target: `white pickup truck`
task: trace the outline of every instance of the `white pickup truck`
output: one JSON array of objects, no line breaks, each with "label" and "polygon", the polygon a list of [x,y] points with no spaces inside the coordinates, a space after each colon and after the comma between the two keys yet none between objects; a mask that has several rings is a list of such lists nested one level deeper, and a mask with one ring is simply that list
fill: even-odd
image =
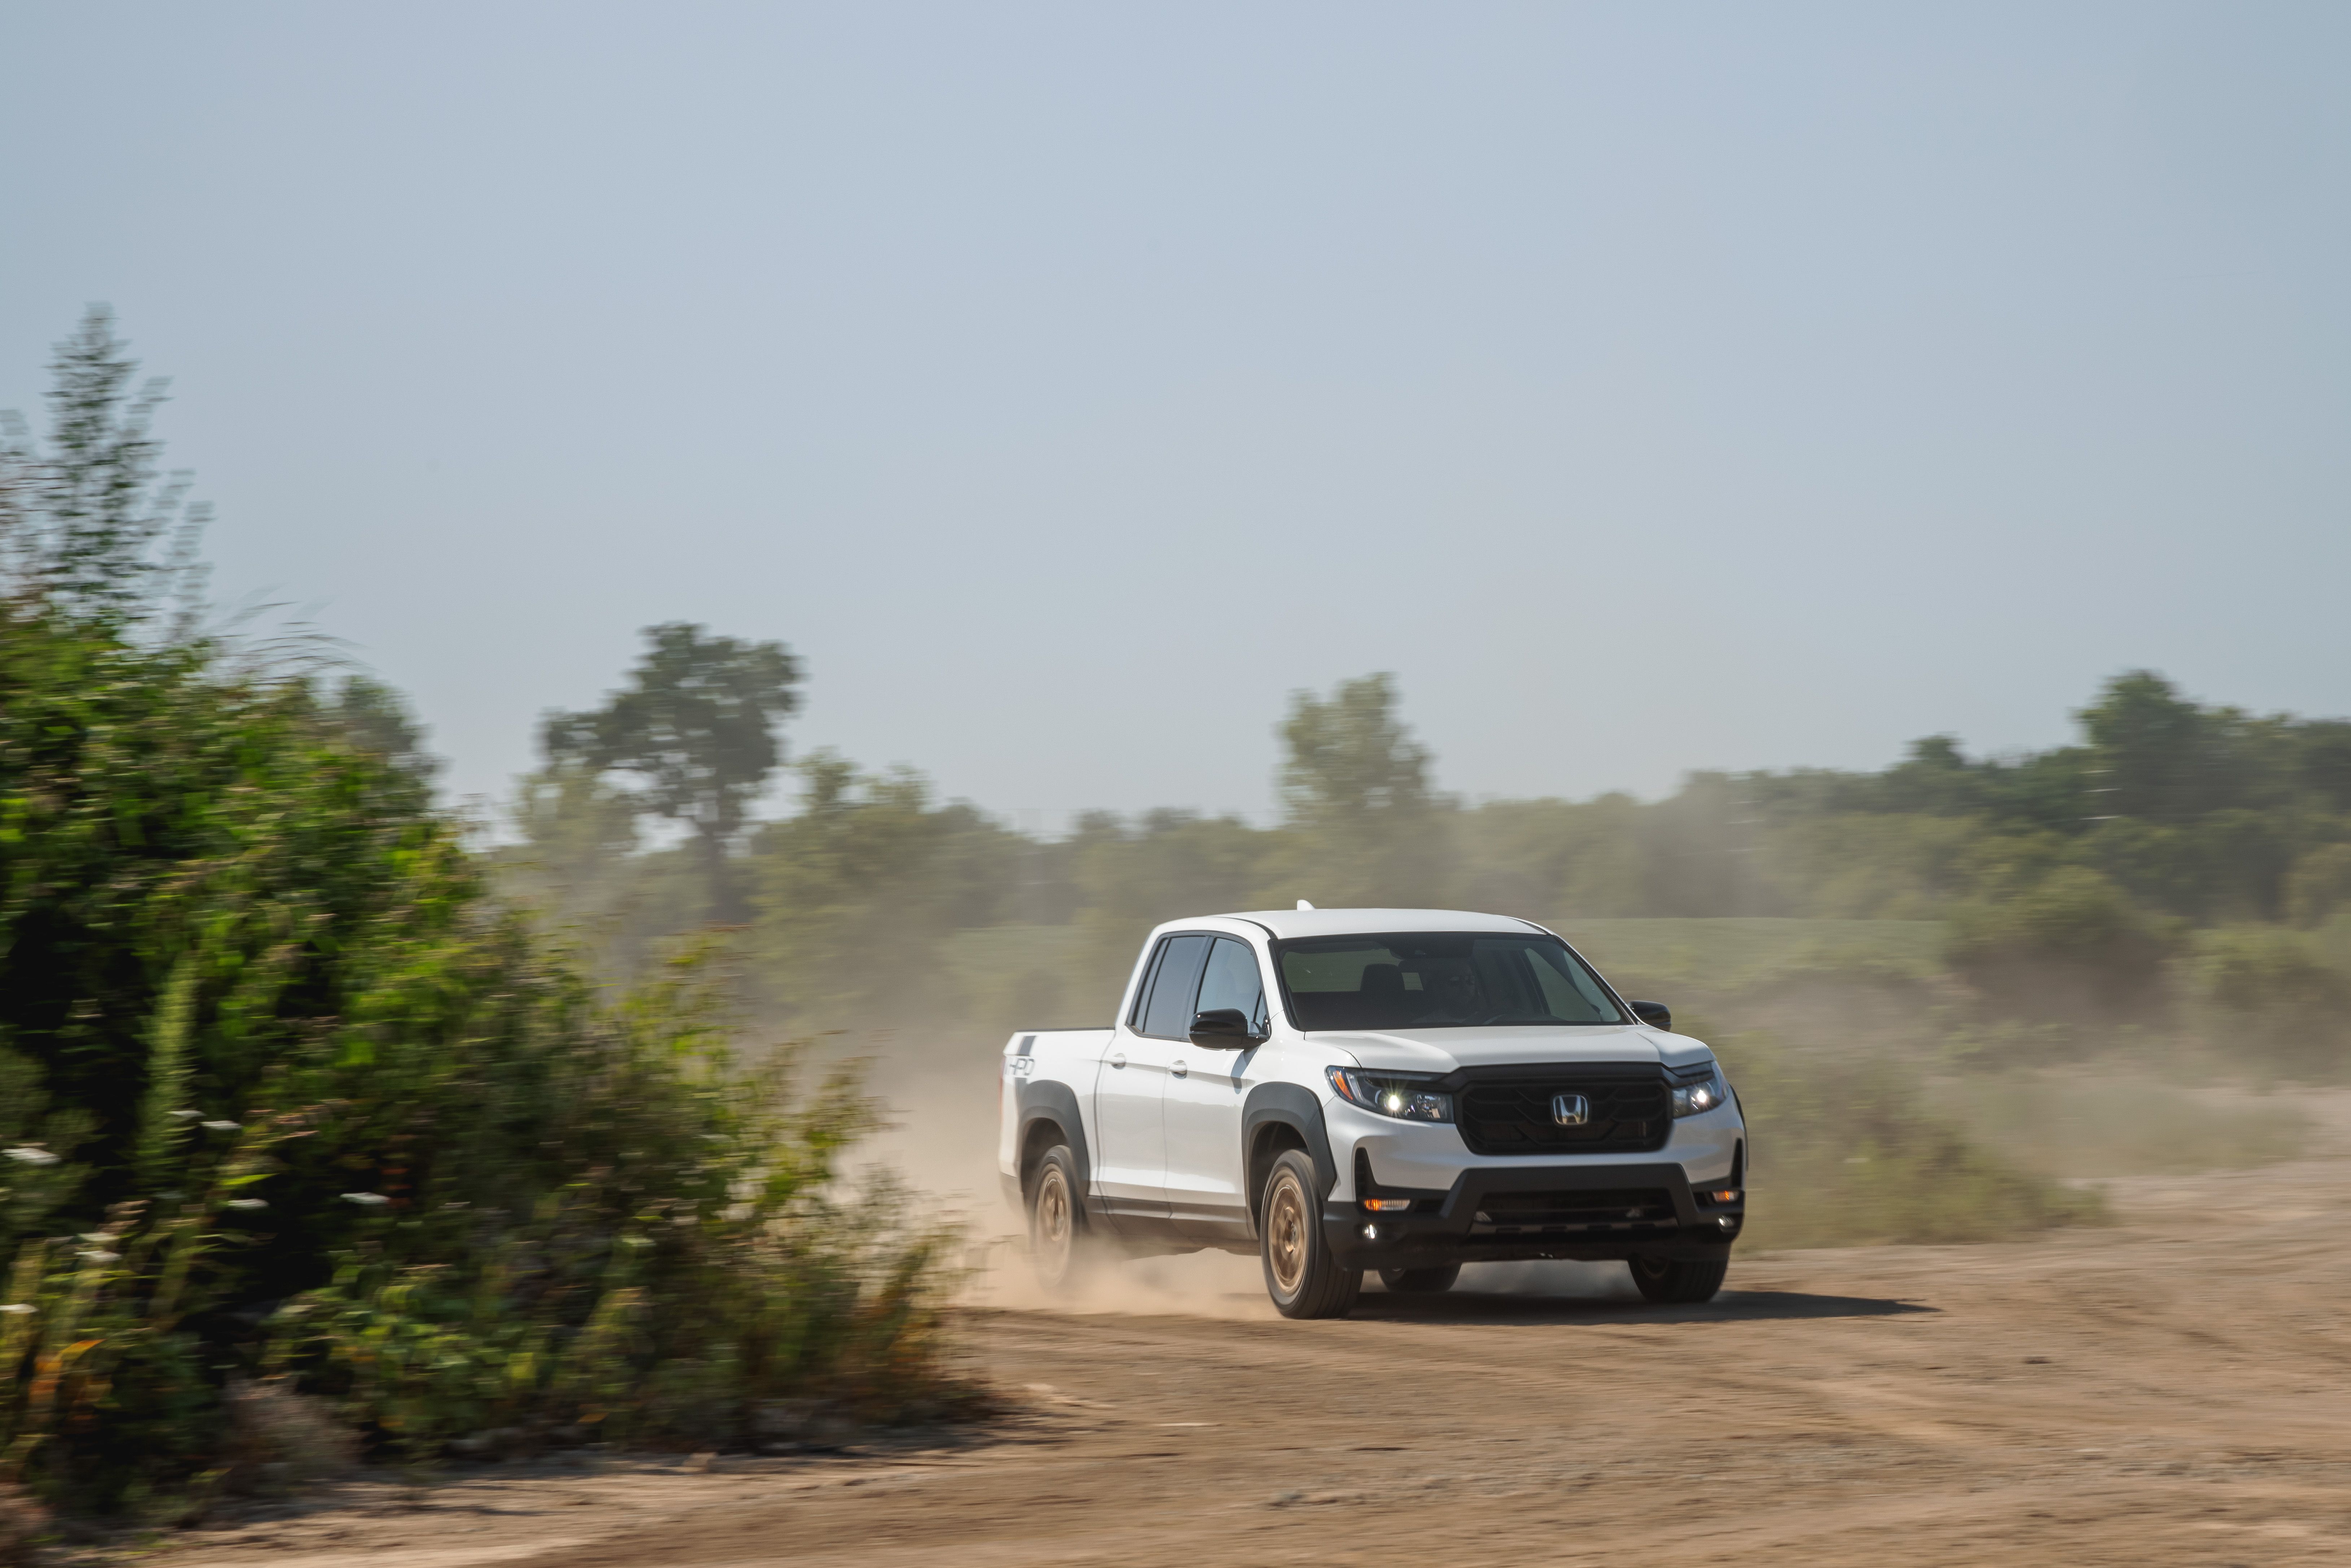
[{"label": "white pickup truck", "polygon": [[1651,1301],[1703,1302],[1719,1291],[1744,1213],[1745,1128],[1736,1096],[1706,1045],[1673,1032],[1664,1006],[1622,998],[1565,941],[1531,921],[1459,912],[1395,909],[1313,910],[1297,909],[1172,921],[1150,934],[1111,1028],[1017,1032],[1004,1049],[999,1167],[1008,1198],[1023,1209],[1040,1278],[1056,1287],[1094,1249],[1139,1254],[1217,1249],[1259,1255],[1271,1301],[1289,1317],[1343,1316],[1370,1269],[1394,1291],[1447,1290],[1465,1262],[1537,1259],[1624,1260]]}]

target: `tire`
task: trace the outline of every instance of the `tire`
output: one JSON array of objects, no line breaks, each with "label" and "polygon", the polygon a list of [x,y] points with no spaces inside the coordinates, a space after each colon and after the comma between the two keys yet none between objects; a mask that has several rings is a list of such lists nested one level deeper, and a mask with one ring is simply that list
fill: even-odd
[{"label": "tire", "polygon": [[1059,1293],[1071,1289],[1083,1270],[1087,1251],[1083,1211],[1078,1198],[1077,1164],[1073,1152],[1067,1145],[1055,1145],[1045,1151],[1029,1183],[1028,1223],[1031,1264],[1039,1283],[1049,1291]]},{"label": "tire", "polygon": [[1711,1300],[1720,1289],[1727,1272],[1728,1260],[1676,1261],[1637,1257],[1628,1261],[1633,1279],[1643,1296],[1651,1302],[1664,1304],[1698,1304]]},{"label": "tire", "polygon": [[1380,1278],[1387,1291],[1401,1294],[1427,1294],[1441,1293],[1452,1288],[1458,1279],[1460,1264],[1437,1267],[1380,1270]]},{"label": "tire", "polygon": [[1356,1301],[1363,1271],[1340,1266],[1322,1236],[1313,1167],[1304,1152],[1290,1149],[1276,1158],[1267,1180],[1260,1207],[1260,1255],[1268,1294],[1283,1316],[1301,1319],[1345,1316]]}]

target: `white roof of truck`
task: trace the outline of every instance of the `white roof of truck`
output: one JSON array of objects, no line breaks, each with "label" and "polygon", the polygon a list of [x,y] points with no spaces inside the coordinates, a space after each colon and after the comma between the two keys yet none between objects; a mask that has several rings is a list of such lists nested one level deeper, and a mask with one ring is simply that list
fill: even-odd
[{"label": "white roof of truck", "polygon": [[1528,932],[1536,928],[1531,922],[1512,917],[1461,911],[1384,908],[1337,908],[1328,909],[1250,911],[1228,917],[1249,921],[1270,929],[1277,939],[1416,932]]}]

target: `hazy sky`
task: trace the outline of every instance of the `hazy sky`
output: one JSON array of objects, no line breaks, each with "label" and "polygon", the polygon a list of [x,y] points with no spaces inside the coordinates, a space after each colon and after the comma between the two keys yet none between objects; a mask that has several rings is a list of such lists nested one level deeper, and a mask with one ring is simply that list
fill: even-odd
[{"label": "hazy sky", "polygon": [[792,742],[927,769],[945,790],[1033,823],[1086,806],[1270,810],[1275,727],[1290,690],[1390,669],[1448,788],[1472,796],[1664,791],[1694,767],[1880,766],[1931,731],[1990,749],[2052,744],[2104,675],[2152,664],[2208,699],[2335,715],[2351,709],[2351,5],[75,5],[0,4],[0,407],[36,408],[48,350],[88,300],[110,301],[149,369],[175,378],[161,432],[215,506],[215,589],[302,603],[418,703],[459,791],[504,796],[546,707],[592,704],[662,619],[790,643],[811,675]]}]

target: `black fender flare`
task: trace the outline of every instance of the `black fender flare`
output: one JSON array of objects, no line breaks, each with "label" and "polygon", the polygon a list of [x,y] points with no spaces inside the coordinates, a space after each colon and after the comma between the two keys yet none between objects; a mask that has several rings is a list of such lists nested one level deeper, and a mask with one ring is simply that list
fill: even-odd
[{"label": "black fender flare", "polygon": [[1021,1082],[1019,1091],[1019,1113],[1014,1154],[1021,1182],[1024,1205],[1027,1198],[1027,1171],[1019,1168],[1033,1126],[1040,1122],[1051,1122],[1061,1128],[1075,1159],[1080,1191],[1077,1196],[1081,1207],[1092,1191],[1091,1162],[1084,1127],[1074,1092],[1067,1085],[1058,1082]]},{"label": "black fender flare", "polygon": [[[1261,1083],[1251,1089],[1243,1104],[1241,1155],[1245,1177],[1250,1174],[1249,1163],[1262,1127],[1274,1123],[1292,1128],[1302,1140],[1316,1172],[1319,1200],[1328,1198],[1340,1176],[1330,1144],[1322,1104],[1311,1092],[1297,1084]],[[1258,1195],[1252,1181],[1245,1197],[1253,1233],[1256,1228]]]}]

